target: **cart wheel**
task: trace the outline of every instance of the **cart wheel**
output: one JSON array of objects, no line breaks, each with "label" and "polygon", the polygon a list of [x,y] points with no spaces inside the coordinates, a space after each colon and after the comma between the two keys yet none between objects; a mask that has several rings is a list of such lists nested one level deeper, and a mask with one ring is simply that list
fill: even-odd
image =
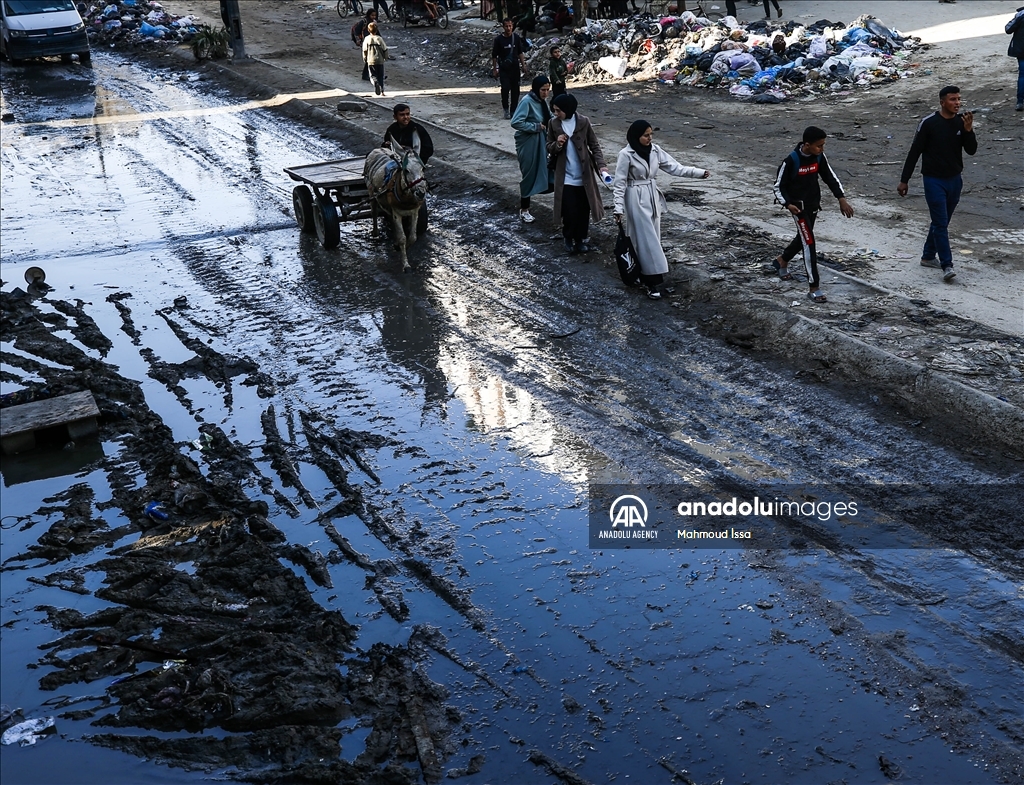
[{"label": "cart wheel", "polygon": [[293,190],[293,205],[295,218],[298,226],[303,233],[311,233],[315,232],[313,197],[308,187],[304,185],[298,185]]},{"label": "cart wheel", "polygon": [[406,5],[404,3],[401,8],[401,13],[403,28],[408,27],[410,22],[409,15],[409,11]]},{"label": "cart wheel", "polygon": [[317,236],[324,248],[329,249],[337,247],[340,242],[340,224],[337,209],[330,199],[323,197],[318,197],[314,200],[312,212]]},{"label": "cart wheel", "polygon": [[428,214],[427,205],[425,202],[420,207],[417,218],[417,236],[422,236],[426,233],[428,224]]},{"label": "cart wheel", "polygon": [[438,27],[442,29],[447,29],[449,25],[448,9],[445,3],[439,1],[438,6],[438,18],[436,21]]}]

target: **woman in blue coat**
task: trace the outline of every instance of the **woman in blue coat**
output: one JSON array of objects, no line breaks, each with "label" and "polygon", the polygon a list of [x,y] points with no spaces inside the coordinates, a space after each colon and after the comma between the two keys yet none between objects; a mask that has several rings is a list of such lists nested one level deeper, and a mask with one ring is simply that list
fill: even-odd
[{"label": "woman in blue coat", "polygon": [[511,120],[511,125],[515,130],[515,146],[522,176],[520,186],[521,196],[520,217],[523,222],[530,223],[536,219],[529,213],[530,197],[536,194],[550,192],[552,175],[547,165],[546,131],[552,117],[546,101],[550,87],[549,76],[539,75],[533,80],[530,92],[520,101]]}]

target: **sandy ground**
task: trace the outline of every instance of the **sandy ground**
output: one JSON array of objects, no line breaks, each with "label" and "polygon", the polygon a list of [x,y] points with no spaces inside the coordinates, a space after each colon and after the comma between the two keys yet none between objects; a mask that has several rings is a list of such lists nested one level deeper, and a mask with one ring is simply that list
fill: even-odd
[{"label": "sandy ground", "polygon": [[[704,192],[700,214],[682,204],[672,205],[682,221],[695,219],[738,223],[772,232],[784,244],[791,232],[790,218],[771,200],[770,185],[776,167],[808,123],[822,124],[833,136],[827,150],[858,214],[848,222],[828,203],[816,230],[824,251],[859,256],[858,274],[865,280],[1010,333],[1024,334],[1024,233],[1020,157],[1023,117],[1013,111],[1016,63],[1005,55],[1008,38],[1002,29],[1015,3],[986,0],[949,4],[918,0],[890,0],[858,3],[787,0],[783,17],[809,23],[823,18],[850,23],[859,14],[871,14],[904,33],[916,35],[931,46],[918,53],[919,77],[878,88],[794,100],[781,105],[754,106],[715,92],[634,82],[595,85],[569,84],[585,113],[592,118],[609,159],[622,147],[626,125],[640,115],[656,125],[658,142],[683,162],[712,170],[713,179],[686,187]],[[388,66],[388,96],[376,98],[359,79],[359,55],[348,37],[352,20],[340,20],[332,5],[303,0],[286,3],[250,0],[242,5],[247,51],[252,57],[307,76],[379,107],[376,113],[349,119],[385,123],[386,109],[399,100],[411,103],[416,117],[510,153],[514,148],[511,130],[501,118],[497,87],[483,68],[465,68],[466,52],[486,48],[495,27],[475,18],[476,8],[454,13],[449,30],[383,23],[383,33],[397,59]],[[905,200],[894,191],[918,119],[937,108],[937,89],[948,83],[960,84],[966,106],[976,110],[980,152],[966,163],[964,196],[950,229],[959,276],[951,287],[917,264],[928,218],[917,174]],[[219,5],[212,0],[166,3],[171,10],[217,20]],[[519,178],[513,161],[486,164],[496,178],[512,184]],[[758,19],[762,9],[741,3],[740,21]]]}]

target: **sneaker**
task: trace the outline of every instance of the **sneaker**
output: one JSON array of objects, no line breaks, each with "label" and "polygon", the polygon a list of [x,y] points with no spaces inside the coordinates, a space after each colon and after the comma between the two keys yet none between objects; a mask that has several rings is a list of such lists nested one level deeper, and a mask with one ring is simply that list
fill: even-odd
[{"label": "sneaker", "polygon": [[576,244],[571,240],[567,238],[563,238],[563,243],[566,250],[569,254],[573,254],[577,253]]},{"label": "sneaker", "polygon": [[1017,111],[1024,111],[1024,102],[1018,102],[1015,107],[1016,112]]},{"label": "sneaker", "polygon": [[504,110],[504,112],[503,116],[505,120],[510,120],[511,116],[509,111],[508,110]]},{"label": "sneaker", "polygon": [[956,277],[956,273],[953,269],[952,264],[944,268],[943,279],[946,282],[950,282]]},{"label": "sneaker", "polygon": [[940,264],[937,259],[921,259],[920,264],[923,267],[939,269],[942,268]]},{"label": "sneaker", "polygon": [[778,8],[777,9],[777,16],[778,18],[782,18],[783,14],[781,7],[780,7]]},{"label": "sneaker", "polygon": [[375,89],[375,93],[378,95],[381,95],[383,91],[379,83],[374,85]]},{"label": "sneaker", "polygon": [[646,292],[646,296],[650,299],[654,300],[658,300],[662,299],[662,293],[656,288],[651,288],[649,287]]},{"label": "sneaker", "polygon": [[520,210],[520,217],[523,223],[531,223],[535,221],[535,218],[530,214],[529,210]]},{"label": "sneaker", "polygon": [[582,254],[591,252],[592,249],[587,238],[582,240],[577,242],[576,247],[576,251]]}]

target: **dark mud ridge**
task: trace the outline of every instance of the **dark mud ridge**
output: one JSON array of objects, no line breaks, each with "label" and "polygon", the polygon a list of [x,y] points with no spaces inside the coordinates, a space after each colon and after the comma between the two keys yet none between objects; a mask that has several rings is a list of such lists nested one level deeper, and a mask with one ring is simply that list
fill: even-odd
[{"label": "dark mud ridge", "polygon": [[[45,512],[59,519],[25,551],[5,560],[4,571],[22,570],[26,563],[53,565],[54,571],[38,582],[86,595],[85,571],[99,571],[103,585],[94,594],[112,606],[88,615],[51,606],[44,609],[59,636],[43,647],[41,687],[50,691],[75,682],[103,682],[96,708],[71,710],[57,718],[93,720],[92,742],[191,769],[225,769],[238,780],[265,783],[400,783],[438,780],[461,718],[445,701],[448,693],[416,666],[429,649],[443,651],[445,641],[436,629],[417,629],[404,647],[376,643],[368,652],[355,649],[356,628],[339,613],[316,603],[303,579],[281,561],[294,563],[319,586],[331,586],[325,561],[349,559],[367,572],[367,583],[388,613],[403,621],[409,613],[399,593],[388,589],[388,575],[403,567],[472,619],[472,604],[425,563],[410,557],[403,564],[377,563],[360,554],[335,529],[329,518],[354,512],[383,540],[395,539],[385,522],[367,509],[340,459],[347,458],[365,467],[359,451],[384,443],[379,436],[333,428],[311,416],[302,417],[304,429],[343,501],[320,517],[336,549],[327,557],[291,543],[268,518],[266,503],[247,498],[242,485],[258,473],[247,451],[213,425],[202,425],[206,474],[174,442],[171,431],[146,404],[139,385],[52,332],[69,327],[64,320],[41,312],[24,291],[0,294],[2,332],[24,355],[5,354],[5,362],[43,378],[4,405],[85,390],[93,392],[102,414],[101,439],[120,443],[118,454],[101,460],[114,497],[96,506],[92,489],[83,482],[46,501]],[[174,378],[194,371],[225,380],[247,373],[244,384],[265,385],[250,362],[220,356],[198,341],[193,368],[151,363],[151,374],[174,388]],[[111,345],[78,305],[47,300],[57,311],[75,316],[74,336],[83,344],[104,354]],[[275,426],[272,409],[263,419],[267,450],[281,477],[304,492]],[[167,738],[117,731],[126,728],[195,734],[218,727],[228,734]],[[347,749],[345,735],[356,727],[371,729],[358,749]],[[94,514],[95,508],[115,509],[126,523],[115,528]],[[68,558],[96,551],[97,560],[85,568],[66,569]],[[114,295],[128,336],[134,330],[124,294]],[[165,500],[165,515],[145,513],[149,500]],[[56,369],[25,354],[65,366]],[[102,551],[127,538],[130,544]]]}]

